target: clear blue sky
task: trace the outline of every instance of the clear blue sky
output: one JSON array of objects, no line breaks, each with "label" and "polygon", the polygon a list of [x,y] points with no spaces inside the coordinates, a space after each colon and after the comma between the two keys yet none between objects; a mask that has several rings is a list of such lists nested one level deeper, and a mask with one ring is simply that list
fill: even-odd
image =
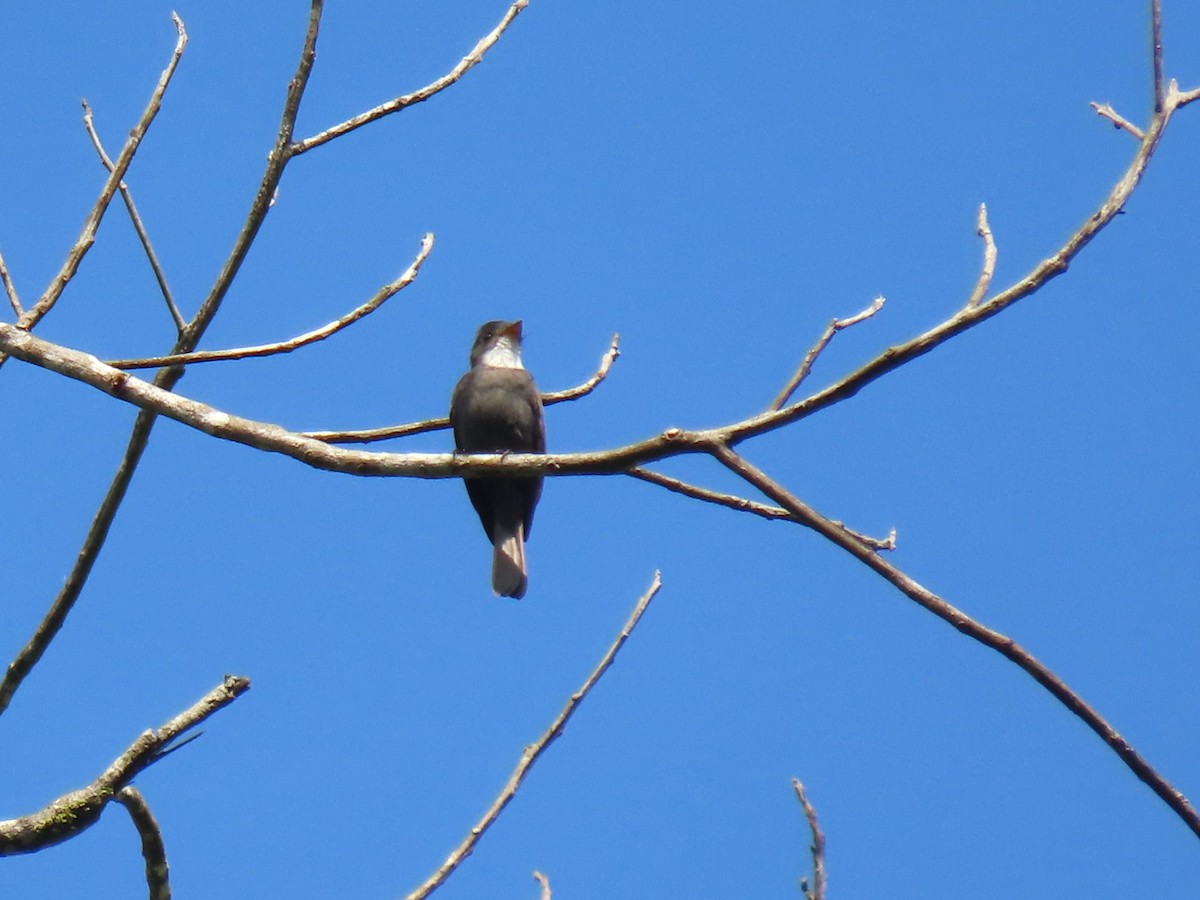
[{"label": "clear blue sky", "polygon": [[[836,548],[798,527],[752,519],[623,478],[550,479],[530,542],[531,590],[520,604],[490,596],[487,545],[461,484],[332,476],[161,421],[93,577],[65,629],[0,721],[0,818],[24,814],[93,779],[143,730],[163,723],[233,672],[253,678],[253,690],[205,725],[206,736],[137,779],[163,826],[177,897],[394,897],[413,888],[446,857],[603,652],[658,568],[666,584],[634,638],[493,830],[439,896],[536,898],[535,867],[565,899],[793,897],[809,864],[807,831],[788,779],[803,779],[827,832],[831,895],[840,898],[1195,898],[1200,877],[1197,839],[1094,735],[1019,669],[930,616]],[[1095,99],[1144,124],[1149,108],[1147,4],[1110,2],[878,3],[533,3],[483,63],[450,92],[295,160],[254,251],[203,345],[212,348],[283,339],[341,315],[407,266],[427,230],[438,244],[416,284],[349,332],[286,357],[194,368],[178,390],[227,411],[300,429],[371,427],[443,414],[479,322],[503,316],[526,320],[526,362],[547,391],[582,381],[617,330],[624,356],[594,396],[547,412],[552,450],[606,449],[677,426],[715,426],[763,409],[828,321],[888,297],[879,317],[841,336],[816,366],[814,388],[944,319],[966,300],[979,268],[976,206],[986,200],[999,248],[998,287],[1020,278],[1091,214],[1131,159],[1136,142],[1092,113]],[[1196,587],[1198,281],[1200,104],[1180,112],[1126,212],[1048,289],[830,410],[742,449],[820,511],[872,534],[898,528],[897,565],[981,621],[1013,636],[1087,698],[1184,793],[1200,799],[1200,615]],[[79,121],[85,95],[114,156],[174,45],[169,3],[3,4],[0,16],[0,245],[24,298],[36,298],[60,264],[104,178]],[[180,3],[192,43],[128,179],[180,302],[189,314],[212,282],[252,199],[303,35],[307,3]],[[134,410],[83,386],[12,361],[1,370],[0,663],[13,658],[60,587],[121,454]],[[501,18],[505,0],[329,4],[297,134],[309,134],[442,75]],[[173,335],[157,289],[118,201],[79,276],[37,334],[107,358],[164,352]],[[137,834],[115,807],[81,838],[37,855],[0,861],[0,896],[53,899],[144,896]],[[1200,7],[1165,0],[1167,75],[1200,84]],[[663,469],[720,488],[735,486],[713,463],[693,459]],[[442,432],[385,447],[445,451]]]}]

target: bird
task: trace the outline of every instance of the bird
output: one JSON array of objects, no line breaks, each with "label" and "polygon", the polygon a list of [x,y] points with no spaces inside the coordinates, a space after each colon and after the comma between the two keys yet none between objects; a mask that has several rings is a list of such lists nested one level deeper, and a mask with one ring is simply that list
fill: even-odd
[{"label": "bird", "polygon": [[[488,321],[479,328],[470,351],[470,370],[459,380],[453,392],[449,414],[457,453],[544,453],[546,444],[543,403],[533,378],[523,366],[521,357],[522,321]],[[529,536],[535,508],[542,492],[543,476],[488,476],[463,476],[467,493],[493,546],[491,581],[495,595],[521,599],[527,591],[528,579],[524,545]]]}]

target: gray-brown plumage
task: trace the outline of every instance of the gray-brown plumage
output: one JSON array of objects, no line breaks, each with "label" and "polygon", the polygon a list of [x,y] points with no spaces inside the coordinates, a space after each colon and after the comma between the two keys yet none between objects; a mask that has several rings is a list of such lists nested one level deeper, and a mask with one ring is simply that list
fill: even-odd
[{"label": "gray-brown plumage", "polygon": [[[471,368],[459,381],[452,395],[450,418],[458,453],[545,452],[545,432],[543,410],[539,390],[521,362],[521,322],[492,321],[484,324],[477,333],[470,355]],[[493,546],[492,588],[498,596],[524,597],[528,583],[524,544],[530,533],[535,508],[541,493],[543,478],[539,477],[491,476],[464,478],[468,495]]]}]

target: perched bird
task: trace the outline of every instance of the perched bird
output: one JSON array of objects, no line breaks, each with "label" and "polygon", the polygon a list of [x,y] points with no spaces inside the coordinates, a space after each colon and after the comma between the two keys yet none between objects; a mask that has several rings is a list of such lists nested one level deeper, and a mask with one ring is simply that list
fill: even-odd
[{"label": "perched bird", "polygon": [[[452,394],[450,417],[457,453],[545,452],[545,425],[540,393],[521,361],[522,321],[511,322],[489,321],[479,328],[470,353],[470,370],[460,379]],[[541,494],[543,478],[539,475],[532,477],[508,476],[464,477],[467,493],[493,546],[492,589],[499,596],[524,597],[528,584],[524,545],[531,529],[534,510]]]}]

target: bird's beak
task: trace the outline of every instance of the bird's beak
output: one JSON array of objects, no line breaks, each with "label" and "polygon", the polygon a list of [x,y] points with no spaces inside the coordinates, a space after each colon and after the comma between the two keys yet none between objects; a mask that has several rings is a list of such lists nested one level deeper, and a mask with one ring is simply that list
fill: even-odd
[{"label": "bird's beak", "polygon": [[504,329],[499,334],[513,338],[519,344],[522,339],[522,319],[511,323]]}]

